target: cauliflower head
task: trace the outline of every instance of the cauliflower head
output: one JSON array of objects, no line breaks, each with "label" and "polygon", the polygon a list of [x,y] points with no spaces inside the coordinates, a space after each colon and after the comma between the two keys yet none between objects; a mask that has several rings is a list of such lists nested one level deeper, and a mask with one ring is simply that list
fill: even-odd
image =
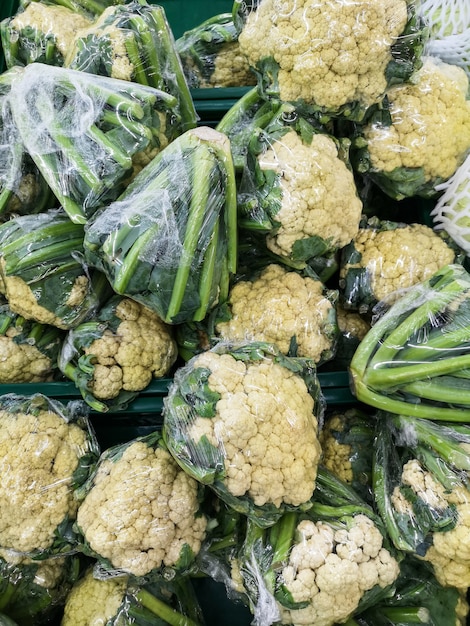
[{"label": "cauliflower head", "polygon": [[117,613],[125,597],[128,582],[126,577],[113,577],[106,579],[95,578],[91,567],[73,586],[66,599],[61,626],[86,626],[102,624],[107,624]]},{"label": "cauliflower head", "polygon": [[27,343],[16,343],[14,338],[16,333],[9,333],[4,336],[0,336],[0,380],[1,384],[29,382],[44,382],[52,380],[53,376],[54,366],[51,359],[43,353],[34,345]]},{"label": "cauliflower head", "polygon": [[398,168],[422,168],[425,181],[443,181],[451,177],[464,160],[470,148],[470,101],[467,97],[469,85],[468,78],[464,70],[458,66],[450,65],[431,57],[425,57],[422,68],[418,70],[413,81],[407,84],[393,86],[386,91],[390,106],[391,126],[372,123],[364,127],[364,136],[367,142],[372,168],[380,172],[391,173]]},{"label": "cauliflower head", "polygon": [[359,101],[366,107],[381,99],[387,85],[385,71],[392,58],[391,47],[397,40],[407,24],[407,2],[403,0],[359,0],[353,3],[342,0],[264,0],[248,16],[239,36],[240,49],[247,57],[251,66],[262,72],[264,59],[274,59],[279,87],[280,99],[284,101],[301,101],[334,111],[347,104]]},{"label": "cauliflower head", "polygon": [[297,527],[297,541],[291,551],[288,561],[281,571],[282,582],[291,594],[294,602],[309,602],[305,608],[291,609],[281,607],[281,623],[295,625],[332,626],[337,623],[343,623],[353,614],[364,594],[376,586],[384,588],[394,583],[399,574],[399,565],[393,555],[384,547],[382,534],[372,519],[363,514],[359,514],[347,521],[340,521],[338,529],[323,521],[302,520]]},{"label": "cauliflower head", "polygon": [[279,140],[273,142],[269,148],[257,157],[261,170],[273,170],[280,176],[281,198],[281,207],[274,217],[279,226],[267,236],[266,244],[269,250],[282,257],[291,257],[295,243],[315,236],[319,237],[327,242],[331,250],[336,250],[346,245],[356,234],[358,230],[362,211],[362,203],[358,195],[353,175],[345,163],[339,156],[336,144],[332,138],[320,133],[314,134],[310,144],[306,144],[295,131],[289,131]]},{"label": "cauliflower head", "polygon": [[91,448],[88,433],[78,424],[66,421],[62,416],[51,410],[42,409],[31,413],[18,412],[13,415],[7,407],[0,409],[0,470],[2,477],[0,488],[0,547],[27,554],[43,552],[52,546],[57,528],[65,519],[75,519],[78,503],[74,496],[74,472],[79,466],[80,460]]},{"label": "cauliflower head", "polygon": [[216,332],[223,340],[234,342],[246,340],[262,341],[276,344],[283,354],[288,354],[291,346],[292,338],[296,340],[298,356],[311,358],[317,363],[324,361],[333,353],[336,334],[334,330],[336,316],[334,303],[328,295],[322,282],[314,278],[304,277],[298,272],[288,270],[277,264],[269,264],[256,279],[237,282],[230,291],[227,303],[231,312],[231,320],[217,323]]},{"label": "cauliflower head", "polygon": [[[394,292],[408,288],[427,279],[440,269],[454,262],[456,251],[428,225],[416,223],[402,225],[396,229],[360,228],[350,245],[354,248],[354,263],[347,260],[340,267],[340,285],[344,284],[345,279],[349,271],[362,270],[366,273],[374,299],[378,301],[388,298]],[[349,294],[345,293],[346,302],[349,298]]]},{"label": "cauliflower head", "polygon": [[340,442],[335,433],[344,431],[344,419],[342,414],[333,414],[326,421],[319,435],[322,452],[322,462],[325,467],[345,482],[349,484],[353,481],[354,474],[351,460],[352,450],[351,444]]},{"label": "cauliflower head", "polygon": [[307,502],[311,497],[314,490],[318,463],[320,456],[320,446],[317,435],[317,419],[314,413],[314,400],[301,376],[270,359],[245,363],[228,354],[220,354],[208,351],[196,356],[191,366],[210,369],[208,384],[210,391],[221,396],[216,405],[216,415],[211,419],[197,415],[190,416],[187,431],[188,440],[196,447],[203,438],[222,452],[225,470],[224,485],[229,494],[237,498],[246,497],[259,507],[269,503],[278,508],[285,504],[297,506]]},{"label": "cauliflower head", "polygon": [[115,307],[115,315],[120,321],[115,331],[107,328],[101,337],[96,339],[88,346],[83,348],[84,354],[91,356],[94,364],[94,372],[90,387],[94,396],[100,399],[108,400],[117,397],[121,390],[130,391],[140,391],[149,385],[152,379],[161,377],[167,374],[177,358],[177,347],[170,327],[162,321],[156,313],[144,305],[128,298],[122,298]]},{"label": "cauliflower head", "polygon": [[159,445],[149,445],[143,438],[125,444],[124,448],[109,449],[103,453],[77,514],[77,524],[87,544],[99,559],[109,563],[113,569],[138,576],[144,576],[162,567],[177,567],[183,551],[189,548],[194,556],[198,553],[206,533],[207,518],[199,512],[198,483],[181,469],[167,450]]},{"label": "cauliflower head", "polygon": [[241,53],[238,41],[229,42],[221,46],[214,58],[214,69],[208,81],[202,78],[199,87],[221,87],[250,86],[256,84],[256,79],[250,68],[246,57]]}]

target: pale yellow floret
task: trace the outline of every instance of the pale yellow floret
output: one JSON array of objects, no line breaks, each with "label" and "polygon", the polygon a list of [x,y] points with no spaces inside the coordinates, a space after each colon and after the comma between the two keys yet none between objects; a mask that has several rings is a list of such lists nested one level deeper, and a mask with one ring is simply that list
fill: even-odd
[{"label": "pale yellow floret", "polygon": [[125,297],[117,305],[115,315],[122,320],[115,332],[107,328],[101,337],[95,340],[84,350],[85,354],[93,356],[94,368],[92,387],[93,393],[99,399],[111,399],[117,397],[121,390],[132,391],[140,391],[148,386],[153,378],[163,377],[170,369],[177,357],[177,348],[171,329],[152,311],[143,305]]},{"label": "pale yellow floret", "polygon": [[51,380],[53,372],[53,365],[51,359],[45,355],[34,345],[27,343],[17,343],[14,339],[15,333],[8,332],[5,336],[0,336],[0,384],[35,382],[43,382]]},{"label": "pale yellow floret", "polygon": [[[63,329],[67,329],[67,325],[56,315],[38,303],[33,292],[27,283],[17,276],[8,276],[2,275],[0,283],[0,291],[5,295],[11,310],[27,319],[32,319],[36,321]],[[4,260],[0,259],[0,266],[4,265]]]},{"label": "pale yellow floret", "polygon": [[339,158],[337,146],[330,136],[315,133],[310,144],[306,144],[296,132],[290,131],[259,156],[259,164],[262,170],[272,170],[280,175],[280,185],[282,194],[281,207],[274,219],[281,224],[275,232],[267,237],[267,246],[272,252],[285,257],[290,257],[295,242],[315,236],[327,241],[331,249],[338,249],[346,245],[357,233],[362,210],[362,203],[358,196],[353,175],[344,162]]},{"label": "pale yellow floret", "polygon": [[365,515],[360,514],[355,517],[353,523],[340,529],[334,529],[325,522],[304,520],[297,527],[296,543],[291,551],[288,562],[283,568],[281,575],[286,588],[292,593],[293,601],[310,603],[304,608],[290,610],[280,607],[282,618],[281,623],[295,625],[332,626],[337,623],[343,623],[356,609],[364,593],[377,585],[384,589],[395,581],[399,573],[399,565],[393,556],[383,546],[383,536],[372,520]]},{"label": "pale yellow floret", "polygon": [[423,66],[417,73],[413,83],[393,86],[386,92],[390,103],[391,127],[374,124],[365,127],[364,134],[368,144],[372,167],[378,171],[388,173],[399,167],[416,168],[423,168],[426,180],[442,179],[446,180],[452,176],[464,160],[470,147],[470,102],[467,98],[468,86],[468,79],[463,68],[448,65],[430,57],[425,57]]},{"label": "pale yellow floret", "polygon": [[124,600],[128,581],[126,577],[114,577],[106,579],[99,579],[94,577],[91,568],[73,586],[66,599],[61,626],[100,626],[105,624],[115,616]]},{"label": "pale yellow floret", "polygon": [[241,281],[235,284],[230,291],[228,301],[231,311],[231,320],[217,324],[216,331],[224,341],[254,340],[276,344],[283,354],[288,354],[292,338],[296,339],[298,356],[307,357],[319,362],[325,353],[332,348],[331,321],[334,305],[326,295],[323,283],[310,277],[302,277],[299,273],[286,270],[281,265],[271,264],[254,280]]},{"label": "pale yellow floret", "polygon": [[88,277],[85,275],[81,275],[76,278],[73,284],[68,297],[65,304],[70,307],[78,307],[82,304],[89,293],[90,289],[90,285]]},{"label": "pale yellow floret", "polygon": [[427,279],[441,268],[453,262],[455,258],[455,251],[430,227],[423,224],[413,223],[399,228],[388,230],[383,230],[372,228],[361,228],[353,240],[355,248],[360,256],[358,263],[346,264],[340,269],[340,278],[344,278],[351,269],[366,269],[376,301],[387,298],[396,291],[408,288]]},{"label": "pale yellow floret", "polygon": [[340,443],[335,433],[344,431],[344,424],[341,413],[329,417],[319,434],[319,439],[322,450],[322,464],[345,482],[350,483],[353,481],[353,473],[351,457],[352,447],[348,444]]},{"label": "pale yellow floret", "polygon": [[55,44],[62,56],[66,56],[76,34],[80,29],[88,27],[91,21],[79,13],[65,7],[45,4],[40,2],[30,2],[23,11],[18,11],[9,24],[9,28],[20,31],[25,28],[30,27],[50,36],[53,36]]},{"label": "pale yellow floret", "polygon": [[136,441],[128,445],[118,459],[101,458],[93,484],[80,506],[77,516],[77,523],[92,550],[111,563],[114,568],[139,576],[143,576],[160,567],[176,565],[185,544],[197,555],[205,535],[207,520],[203,515],[198,516],[198,484],[194,479],[180,469],[169,453],[160,447],[153,448],[142,441]]},{"label": "pale yellow floret", "polygon": [[219,49],[215,58],[215,64],[214,69],[208,81],[201,80],[199,86],[202,87],[233,87],[240,86],[242,87],[256,84],[256,79],[254,75],[251,71],[246,57],[240,52],[240,48],[238,42],[230,42],[225,44]]},{"label": "pale yellow floret", "polygon": [[337,305],[336,310],[336,315],[338,327],[341,333],[346,337],[355,338],[359,340],[362,340],[370,329],[370,323],[358,313],[354,311],[345,310],[342,306]]},{"label": "pale yellow floret", "polygon": [[264,0],[248,17],[239,38],[240,49],[248,58],[250,65],[260,67],[263,60],[272,56],[279,66],[278,75],[280,98],[286,101],[303,101],[335,111],[348,103],[358,101],[366,107],[381,99],[386,87],[385,70],[391,58],[391,48],[403,31],[407,22],[407,4],[405,0],[361,0],[346,3],[341,0],[288,0],[281,3],[277,0]]},{"label": "pale yellow floret", "polygon": [[187,435],[197,443],[203,435],[223,452],[226,472],[225,486],[232,495],[250,497],[256,506],[271,503],[278,507],[284,503],[298,505],[307,501],[314,491],[320,446],[317,436],[317,420],[314,414],[314,401],[303,379],[270,359],[248,365],[227,354],[220,355],[209,351],[196,357],[195,367],[208,367],[211,372],[208,381],[209,388],[222,396],[216,405],[217,415],[211,420],[195,415],[191,417]]},{"label": "pale yellow floret", "polygon": [[72,476],[78,465],[79,459],[89,448],[86,432],[76,424],[70,423],[57,414],[50,411],[40,411],[36,415],[18,413],[13,416],[5,409],[0,414],[0,471],[2,478],[0,485],[0,546],[21,552],[44,551],[52,545],[57,526],[68,516],[72,521],[75,517],[78,505],[73,495]]}]

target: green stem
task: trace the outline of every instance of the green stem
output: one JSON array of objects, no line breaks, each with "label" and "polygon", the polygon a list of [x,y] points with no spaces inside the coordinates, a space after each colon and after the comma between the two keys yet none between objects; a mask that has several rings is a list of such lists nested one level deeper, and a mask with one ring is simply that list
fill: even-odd
[{"label": "green stem", "polygon": [[132,168],[132,158],[127,154],[121,151],[114,142],[110,141],[106,134],[95,125],[91,125],[88,130],[87,133],[93,140],[97,144],[102,147],[119,166],[125,170]]},{"label": "green stem", "polygon": [[144,124],[128,118],[115,110],[104,109],[102,114],[101,119],[104,124],[108,124],[114,127],[121,128],[134,137],[143,137],[149,141],[151,141],[153,136],[151,130]]},{"label": "green stem", "polygon": [[394,624],[429,624],[430,618],[429,610],[424,607],[394,607],[380,606],[380,613]]},{"label": "green stem", "polygon": [[219,230],[220,216],[214,226],[212,235],[204,256],[204,259],[200,274],[199,289],[199,297],[200,303],[198,308],[193,315],[193,321],[202,321],[206,315],[210,305],[210,297],[212,292],[215,269],[217,259],[219,235]]},{"label": "green stem", "polygon": [[[467,387],[462,387],[463,379],[446,376],[438,376],[427,379],[415,381],[404,385],[400,390],[406,393],[409,393],[420,398],[448,404],[453,406],[470,404],[470,389]],[[453,380],[454,384],[451,384]]]},{"label": "green stem", "polygon": [[67,240],[48,245],[43,248],[27,254],[22,258],[16,259],[11,256],[6,260],[6,266],[5,270],[7,274],[11,274],[18,273],[26,269],[44,262],[52,263],[65,256],[69,256],[74,251],[82,249],[83,245],[83,236],[74,240]]},{"label": "green stem", "polygon": [[149,85],[149,84],[144,67],[143,61],[140,55],[135,33],[131,31],[125,35],[125,46],[128,58],[133,68],[133,80],[142,85]]},{"label": "green stem", "polygon": [[151,33],[145,20],[142,15],[131,15],[129,18],[129,26],[138,37],[144,52],[139,55],[141,60],[142,68],[146,66],[145,73],[148,85],[160,90],[165,88],[163,77],[160,71],[163,59],[159,59],[157,52],[157,48],[153,33]]},{"label": "green stem", "polygon": [[58,216],[57,220],[51,222],[45,226],[22,234],[18,237],[14,237],[10,243],[2,243],[1,254],[5,257],[16,253],[21,257],[30,252],[34,244],[39,244],[43,248],[48,238],[52,240],[59,238],[63,241],[66,236],[70,239],[76,238],[78,233],[84,234],[83,229],[78,225],[66,219],[62,219]]},{"label": "green stem", "polygon": [[126,294],[130,281],[137,267],[144,259],[142,255],[146,247],[156,235],[159,229],[158,224],[157,224],[140,235],[132,246],[127,252],[124,260],[115,274],[112,284],[115,291],[121,295]]},{"label": "green stem", "polygon": [[150,611],[155,615],[161,618],[171,626],[201,626],[196,622],[175,610],[143,588],[140,588],[136,595],[136,597],[142,606]]}]

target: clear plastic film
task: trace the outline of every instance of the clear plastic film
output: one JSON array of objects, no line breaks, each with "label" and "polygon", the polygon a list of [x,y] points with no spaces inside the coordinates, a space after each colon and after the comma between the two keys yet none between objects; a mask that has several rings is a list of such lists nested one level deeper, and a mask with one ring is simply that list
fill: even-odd
[{"label": "clear plastic film", "polygon": [[467,542],[462,539],[468,531],[468,519],[470,504],[469,477],[470,461],[470,433],[469,426],[389,414],[381,411],[374,449],[374,461],[373,480],[375,499],[391,540],[397,548],[429,563],[440,585],[467,589],[470,585],[470,553]]},{"label": "clear plastic film", "polygon": [[254,86],[256,83],[256,76],[251,70],[247,58],[241,53],[238,41],[238,34],[231,13],[221,13],[213,16],[192,29],[185,32],[176,41],[176,48],[182,61],[184,73],[191,88],[218,88]]},{"label": "clear plastic film", "polygon": [[177,99],[163,91],[146,86],[60,67],[35,63],[20,69],[12,82],[8,99],[12,115],[12,129],[20,136],[25,148],[70,218],[77,223],[85,223],[99,207],[115,199],[124,190],[127,180],[132,177],[135,163],[145,153],[149,159],[182,132],[181,119],[175,109]]},{"label": "clear plastic film", "polygon": [[254,342],[227,344],[222,342],[210,350],[196,356],[176,372],[164,402],[164,418],[163,431],[169,450],[190,475],[208,486],[229,506],[254,520],[261,526],[272,525],[288,508],[307,507],[314,488],[321,449],[317,434],[324,407],[314,362],[308,359],[286,357],[272,344]]},{"label": "clear plastic film", "polygon": [[239,33],[239,45],[258,77],[258,84],[266,97],[295,103],[306,110],[319,112],[323,115],[344,116],[350,119],[360,120],[369,106],[381,100],[389,82],[405,82],[419,63],[423,42],[422,24],[416,16],[413,4],[402,0],[363,0],[353,3],[336,0],[332,2],[303,0],[280,3],[275,0],[249,1],[236,0],[234,4],[234,17]]},{"label": "clear plastic film", "polygon": [[76,526],[81,535],[81,551],[97,559],[103,569],[114,575],[123,574],[143,579],[160,578],[172,579],[179,573],[187,572],[199,551],[206,532],[207,519],[200,509],[201,488],[199,483],[181,469],[164,444],[159,431],[150,434],[107,449],[102,454],[93,473],[78,495],[80,501]]},{"label": "clear plastic film", "polygon": [[462,263],[465,257],[464,253],[445,232],[438,232],[430,226],[419,223],[396,222],[363,217],[357,235],[341,251],[339,282],[340,302],[345,309],[356,311],[370,320],[374,306],[380,301],[392,302],[402,292],[412,286],[425,280],[444,266],[453,263]]},{"label": "clear plastic film", "polygon": [[223,134],[209,127],[200,127],[188,131],[176,139],[155,157],[133,181],[119,198],[99,212],[85,230],[85,256],[90,265],[102,270],[117,293],[131,297],[153,310],[165,321],[170,324],[203,319],[209,310],[227,296],[229,278],[236,268],[237,240],[235,177],[229,142]]},{"label": "clear plastic film", "polygon": [[408,84],[391,86],[387,91],[383,106],[372,110],[362,126],[357,129],[358,138],[354,143],[358,149],[351,151],[353,164],[356,170],[368,177],[388,195],[397,200],[417,196],[433,198],[437,196],[436,187],[451,177],[466,158],[470,145],[470,101],[468,97],[469,82],[465,71],[459,66],[445,63],[436,57],[425,56],[420,69],[415,73],[413,81]]},{"label": "clear plastic film", "polygon": [[336,139],[313,119],[302,115],[288,103],[276,110],[266,127],[254,129],[248,146],[245,166],[241,175],[238,196],[240,228],[266,233],[265,245],[270,252],[300,267],[313,259],[330,257],[351,240],[358,230],[362,207],[349,161],[349,141]]},{"label": "clear plastic film", "polygon": [[349,366],[351,388],[357,399],[371,406],[393,413],[442,421],[467,422],[470,415],[468,370],[469,362],[469,341],[468,337],[470,278],[466,269],[457,263],[443,267],[429,278],[405,290],[391,304],[382,300],[375,309],[371,328],[362,340],[355,352]]},{"label": "clear plastic film", "polygon": [[72,222],[62,209],[52,209],[43,213],[14,217],[0,225],[0,291],[4,295],[11,310],[27,319],[66,330],[77,325],[93,313],[98,307],[103,297],[109,293],[110,288],[104,276],[88,267],[84,259],[83,240],[84,235],[83,226]]},{"label": "clear plastic film", "polygon": [[149,4],[139,1],[133,1],[125,4],[109,6],[89,27],[81,29],[71,42],[65,61],[65,66],[72,69],[134,82],[164,91],[176,98],[175,112],[181,120],[181,130],[185,131],[196,126],[197,116],[179,55],[177,51],[173,34],[162,6]]},{"label": "clear plastic film", "polygon": [[68,332],[62,344],[58,358],[58,366],[62,373],[76,384],[84,400],[96,411],[103,412],[125,408],[144,389],[155,379],[168,375],[177,357],[177,347],[173,335],[173,328],[162,321],[155,312],[134,300],[116,295],[110,298],[96,313],[92,319],[84,322]]},{"label": "clear plastic film", "polygon": [[60,402],[37,393],[27,396],[4,394],[0,400],[0,435],[2,480],[0,494],[2,517],[0,528],[0,548],[17,555],[41,560],[59,555],[77,553],[76,534],[72,528],[79,507],[75,493],[86,479],[99,455],[99,447],[89,421],[86,405],[80,401]]}]

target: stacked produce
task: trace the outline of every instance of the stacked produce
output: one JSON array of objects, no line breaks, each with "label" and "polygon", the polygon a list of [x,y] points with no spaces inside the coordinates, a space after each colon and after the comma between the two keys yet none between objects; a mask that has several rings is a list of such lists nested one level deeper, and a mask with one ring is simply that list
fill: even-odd
[{"label": "stacked produce", "polygon": [[[469,613],[470,563],[470,429],[469,292],[470,129],[469,46],[470,17],[464,3],[427,0],[239,1],[175,39],[162,6],[142,0],[20,0],[15,13],[2,21],[0,32],[6,68],[0,76],[0,381],[8,391],[0,396],[0,624],[83,626],[98,624],[210,626],[201,592],[211,582],[238,617],[257,626],[409,626],[464,626]],[[95,432],[107,416],[110,430],[158,380],[166,386],[161,410],[153,409],[144,432],[103,446]],[[213,126],[198,124],[194,89],[245,86],[243,95]],[[328,374],[347,369],[349,401],[339,409],[327,401]],[[71,399],[55,400],[56,384],[73,390]]]}]

